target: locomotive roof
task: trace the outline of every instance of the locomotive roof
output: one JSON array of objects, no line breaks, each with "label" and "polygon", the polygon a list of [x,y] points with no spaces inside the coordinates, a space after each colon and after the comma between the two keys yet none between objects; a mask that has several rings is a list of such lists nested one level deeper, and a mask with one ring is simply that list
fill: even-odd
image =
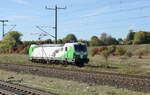
[{"label": "locomotive roof", "polygon": [[39,46],[50,47],[61,47],[65,45],[63,44],[43,44],[39,45],[35,45],[35,46]]},{"label": "locomotive roof", "polygon": [[[41,46],[46,47],[62,47],[66,44],[47,44],[35,45],[35,44],[31,46],[38,46],[41,47],[39,46],[43,47]],[[65,43],[68,44],[80,44],[78,43],[82,44],[84,43],[77,42],[75,43]]]}]

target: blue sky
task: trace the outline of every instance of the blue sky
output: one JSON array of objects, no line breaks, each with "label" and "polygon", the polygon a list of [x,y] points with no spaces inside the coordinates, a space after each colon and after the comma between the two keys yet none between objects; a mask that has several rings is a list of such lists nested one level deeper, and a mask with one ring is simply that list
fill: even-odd
[{"label": "blue sky", "polygon": [[[23,40],[38,40],[38,36],[42,32],[35,27],[37,25],[48,26],[53,27],[54,25],[54,11],[46,10],[45,9],[46,4],[49,7],[54,7],[56,3],[59,7],[63,7],[67,6],[67,10],[59,10],[58,13],[58,38],[62,38],[66,36],[67,34],[72,33],[76,35],[78,39],[84,39],[88,40],[94,35],[99,37],[101,33],[105,32],[110,35],[117,38],[124,38],[127,34],[129,29],[132,29],[136,31],[140,30],[144,30],[149,31],[150,29],[150,11],[149,13],[150,7],[150,0],[1,0],[0,6],[0,19],[7,19],[9,20],[8,25],[5,32],[9,31],[9,29],[13,26],[8,26],[11,25],[16,24],[17,26],[15,29],[23,34],[22,39]],[[54,34],[54,29],[50,28],[44,28],[44,30],[52,34]],[[52,39],[54,39],[48,36],[43,38],[43,40],[48,38]],[[0,37],[2,40],[1,36]]]}]

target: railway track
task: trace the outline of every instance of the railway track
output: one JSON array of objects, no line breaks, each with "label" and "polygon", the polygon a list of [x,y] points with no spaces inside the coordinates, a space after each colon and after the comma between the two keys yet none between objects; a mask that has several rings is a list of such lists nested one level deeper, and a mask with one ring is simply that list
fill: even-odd
[{"label": "railway track", "polygon": [[0,95],[52,95],[52,94],[45,92],[33,89],[27,87],[14,84],[3,81],[0,81]]},{"label": "railway track", "polygon": [[17,95],[15,93],[5,90],[4,90],[0,88],[0,95]]},{"label": "railway track", "polygon": [[70,69],[54,68],[39,66],[20,65],[16,64],[0,64],[0,69],[3,69],[13,71],[20,73],[27,73],[42,76],[44,76],[58,78],[70,80],[73,80],[81,82],[85,82],[89,84],[103,85],[107,85],[114,86],[118,88],[126,88],[130,90],[146,92],[150,92],[150,77],[144,76],[132,75],[120,74],[116,73],[100,72],[94,71],[90,71],[75,69]]}]

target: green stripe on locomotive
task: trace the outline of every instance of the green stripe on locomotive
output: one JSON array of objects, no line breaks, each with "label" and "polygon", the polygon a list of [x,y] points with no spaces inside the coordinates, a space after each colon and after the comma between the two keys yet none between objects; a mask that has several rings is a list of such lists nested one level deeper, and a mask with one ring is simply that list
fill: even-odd
[{"label": "green stripe on locomotive", "polygon": [[62,56],[58,57],[62,59],[68,58],[69,59],[73,59],[74,57],[74,55],[75,51],[73,47],[69,47],[69,48],[66,53]]},{"label": "green stripe on locomotive", "polygon": [[37,46],[33,46],[35,47],[30,47],[29,50],[29,54],[28,52],[29,56],[32,56],[33,51],[37,48],[39,47]]}]

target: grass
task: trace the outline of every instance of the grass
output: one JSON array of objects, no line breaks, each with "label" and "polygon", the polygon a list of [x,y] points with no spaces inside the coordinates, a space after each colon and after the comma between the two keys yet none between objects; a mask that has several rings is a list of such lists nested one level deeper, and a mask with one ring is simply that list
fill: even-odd
[{"label": "grass", "polygon": [[[96,70],[100,71],[104,71],[115,72],[127,74],[134,74],[145,75],[149,76],[150,74],[150,44],[146,44],[144,45],[120,45],[118,46],[124,48],[128,51],[132,52],[133,56],[129,58],[130,57],[122,56],[123,57],[117,56],[110,56],[108,59],[108,64],[106,64],[105,60],[102,56],[98,56],[98,55],[94,57],[92,57],[90,56],[91,54],[91,50],[96,47],[91,47],[87,48],[89,49],[89,54],[90,61],[88,65],[87,64],[88,69],[93,69],[89,67],[96,67],[94,68],[98,67],[97,68]],[[137,51],[138,53],[139,51],[143,51],[145,54],[142,59],[139,59],[137,55]],[[100,68],[106,65],[108,65],[113,68]],[[98,47],[97,47],[95,48],[100,48]]]},{"label": "grass", "polygon": [[[36,64],[29,61],[28,60],[28,56],[26,55],[10,54],[12,55],[0,55],[0,62],[3,63],[10,63],[23,64],[34,65],[43,66],[52,67],[56,67],[67,68],[65,69],[69,68],[73,68],[87,70],[101,71],[108,72],[114,72],[126,74],[131,74],[144,75],[149,76],[150,74],[150,56],[144,56],[143,59],[140,59],[136,56],[134,56],[134,57],[123,60],[120,59],[120,57],[111,56],[108,60],[108,64],[106,64],[104,58],[101,56],[97,56],[93,57],[89,56],[90,60],[89,64],[86,64],[85,67],[81,68],[79,68],[75,66],[67,66],[57,65],[53,65],[49,64],[51,65],[40,64]],[[106,68],[103,66],[108,65],[110,66],[110,68]]]},{"label": "grass", "polygon": [[[98,56],[92,57],[90,55],[90,50],[94,47],[90,47],[89,50],[89,56],[90,60],[89,64],[86,64],[85,67],[81,68],[79,68],[75,66],[71,66],[53,65],[49,64],[51,65],[36,64],[29,61],[28,60],[28,56],[26,55],[10,54],[0,55],[0,62],[3,63],[11,63],[24,64],[44,66],[50,67],[54,67],[68,68],[74,68],[78,69],[99,71],[110,72],[114,72],[126,74],[132,74],[143,75],[150,76],[150,55],[146,55],[141,59],[137,58],[139,57],[135,55],[133,57],[129,58],[128,57],[110,56],[108,59],[108,64],[106,64],[105,60],[102,56]],[[150,45],[122,45],[121,47],[127,48],[128,49],[134,53],[140,49],[145,49],[148,53],[150,50]],[[110,67],[111,68],[107,68],[104,66],[109,65]]]},{"label": "grass", "polygon": [[12,63],[23,64],[30,63],[32,62],[28,61],[28,56],[24,55],[12,54],[4,54],[0,55],[0,62],[3,63]]},{"label": "grass", "polygon": [[150,56],[144,56],[143,59],[140,59],[136,56],[134,56],[134,57],[121,60],[120,57],[111,56],[108,61],[108,65],[113,68],[102,68],[100,67],[106,64],[104,58],[101,56],[96,56],[94,57],[90,57],[90,62],[87,66],[87,68],[92,69],[91,67],[95,67],[96,68],[97,66],[97,70],[102,71],[116,72],[121,73],[128,74],[132,74],[147,75],[147,76],[150,75]]},{"label": "grass", "polygon": [[33,75],[25,74],[19,74],[14,72],[10,72],[2,70],[0,70],[0,80],[10,81],[14,83],[24,85],[30,87],[40,89],[49,92],[61,95],[150,95],[150,93],[146,93],[136,92],[124,89],[118,89],[114,87],[105,86],[101,86],[89,85],[85,83],[79,83],[74,81],[70,81],[59,79],[46,77],[42,77]]}]

